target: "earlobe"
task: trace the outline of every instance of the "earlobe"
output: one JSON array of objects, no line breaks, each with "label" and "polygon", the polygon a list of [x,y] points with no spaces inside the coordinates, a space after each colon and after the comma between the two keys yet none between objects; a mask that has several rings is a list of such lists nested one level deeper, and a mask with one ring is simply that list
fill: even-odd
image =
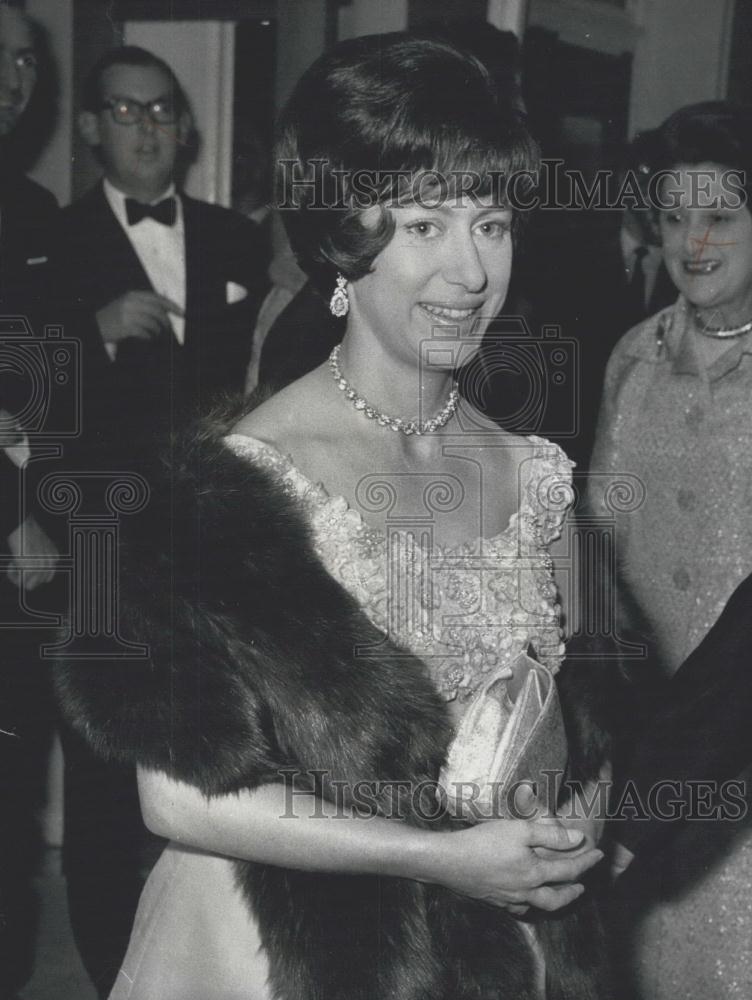
[{"label": "earlobe", "polygon": [[78,121],[78,125],[80,133],[87,144],[93,147],[100,145],[99,123],[96,115],[90,111],[83,111],[79,114]]}]

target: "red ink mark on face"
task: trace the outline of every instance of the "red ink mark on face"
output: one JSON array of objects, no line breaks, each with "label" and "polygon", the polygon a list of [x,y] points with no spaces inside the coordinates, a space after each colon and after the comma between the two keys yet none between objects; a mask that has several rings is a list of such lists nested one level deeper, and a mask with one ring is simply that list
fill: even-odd
[{"label": "red ink mark on face", "polygon": [[713,223],[710,223],[702,238],[690,237],[690,241],[697,244],[697,250],[693,258],[693,263],[699,262],[702,258],[702,253],[706,247],[722,247],[736,245],[736,241],[723,242],[715,241],[711,241],[709,238]]},{"label": "red ink mark on face", "polygon": [[[188,140],[182,138],[178,129],[171,125],[166,125],[158,122],[150,117],[149,124],[154,131],[160,133],[180,145],[185,146],[189,145]],[[138,123],[140,128],[142,123]]]},{"label": "red ink mark on face", "polygon": [[160,132],[176,142],[178,144],[184,146],[188,146],[189,144],[187,140],[181,138],[177,130],[171,130],[169,126],[163,125],[157,122],[153,122],[154,130]]}]

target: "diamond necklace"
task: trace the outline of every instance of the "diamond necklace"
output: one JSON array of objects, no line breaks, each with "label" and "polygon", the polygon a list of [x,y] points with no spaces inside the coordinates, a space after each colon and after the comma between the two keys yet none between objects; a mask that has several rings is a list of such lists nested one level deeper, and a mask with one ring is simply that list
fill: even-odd
[{"label": "diamond necklace", "polygon": [[388,427],[395,432],[399,431],[407,435],[432,433],[446,425],[456,411],[459,399],[459,394],[456,380],[444,406],[436,415],[426,421],[414,420],[406,420],[400,417],[392,417],[373,406],[355,390],[342,373],[339,364],[340,345],[335,345],[329,357],[329,366],[336,385],[352,403],[355,409],[362,413],[369,419],[375,420],[379,426]]}]

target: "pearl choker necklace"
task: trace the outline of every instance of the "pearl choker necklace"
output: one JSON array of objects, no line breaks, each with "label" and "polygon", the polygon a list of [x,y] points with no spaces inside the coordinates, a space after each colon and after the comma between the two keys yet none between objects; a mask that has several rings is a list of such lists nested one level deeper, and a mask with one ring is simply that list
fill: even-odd
[{"label": "pearl choker necklace", "polygon": [[375,420],[379,426],[388,427],[395,432],[399,431],[407,435],[432,433],[446,425],[456,411],[459,399],[459,394],[456,380],[444,406],[435,416],[425,421],[416,420],[404,420],[403,418],[390,416],[373,407],[364,397],[360,396],[343,375],[339,365],[340,345],[335,345],[329,357],[329,366],[336,385],[352,403],[355,409],[361,412],[369,419]]},{"label": "pearl choker necklace", "polygon": [[711,327],[705,324],[700,317],[696,309],[694,315],[695,324],[697,331],[704,336],[715,339],[731,339],[749,332],[752,330],[752,319],[741,326],[727,328],[721,327]]}]

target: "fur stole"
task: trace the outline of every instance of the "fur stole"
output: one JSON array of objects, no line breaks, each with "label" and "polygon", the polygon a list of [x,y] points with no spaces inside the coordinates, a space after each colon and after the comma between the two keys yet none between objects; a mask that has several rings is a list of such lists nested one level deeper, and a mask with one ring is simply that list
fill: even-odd
[{"label": "fur stole", "polygon": [[[421,662],[388,642],[319,562],[297,505],[264,470],[231,452],[212,428],[202,428],[173,443],[170,458],[150,471],[151,502],[131,522],[121,550],[121,635],[149,646],[148,660],[68,661],[56,667],[56,685],[68,719],[103,757],[162,770],[212,796],[278,780],[280,770],[316,771],[309,784],[322,796],[334,798],[333,781],[350,790],[360,782],[401,781],[374,791],[377,811],[400,809],[407,822],[424,825],[434,809],[432,789],[451,737],[445,709]],[[238,878],[258,922],[269,957],[274,995],[285,1000],[532,1000],[536,995],[530,951],[517,921],[504,911],[456,895],[439,887],[401,879],[309,873],[238,861]],[[592,903],[586,900],[565,913],[540,920],[550,970],[563,969],[550,984],[549,997],[603,1000],[609,993],[600,979],[599,933]],[[405,791],[404,782],[424,789],[417,798]]]}]

